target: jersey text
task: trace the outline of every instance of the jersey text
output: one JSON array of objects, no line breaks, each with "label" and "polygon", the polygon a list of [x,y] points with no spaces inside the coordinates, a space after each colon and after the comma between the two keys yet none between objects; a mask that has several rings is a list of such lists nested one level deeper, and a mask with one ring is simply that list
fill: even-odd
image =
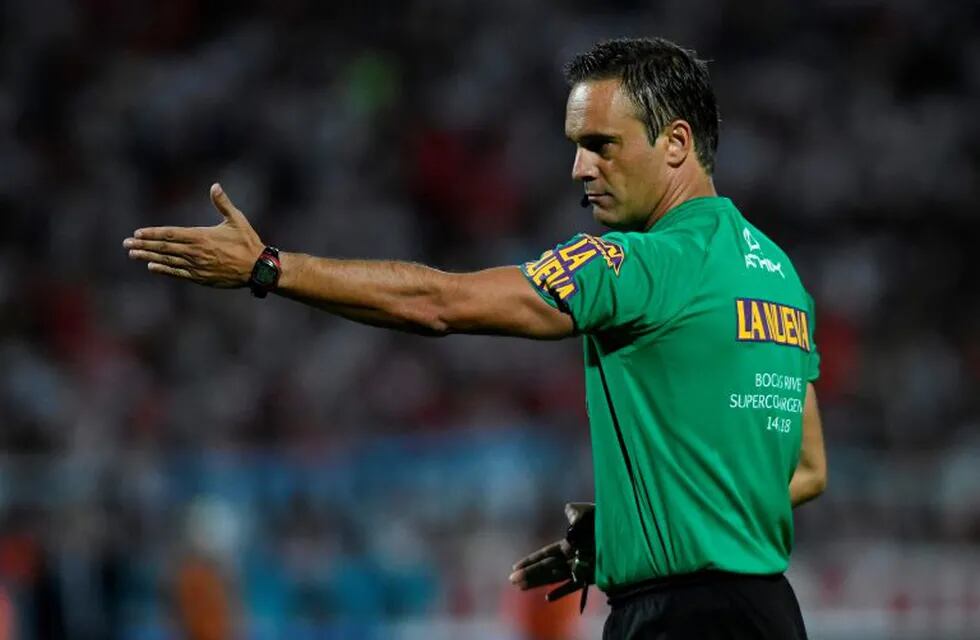
[{"label": "jersey text", "polygon": [[559,246],[555,249],[544,252],[537,261],[525,263],[522,268],[527,277],[539,288],[548,292],[559,300],[564,300],[578,292],[578,286],[571,275],[597,257],[602,257],[608,267],[618,276],[625,254],[621,246],[613,242],[587,234],[581,234],[568,243]]},{"label": "jersey text", "polygon": [[769,342],[781,345],[795,346],[807,352],[811,351],[808,317],[805,311],[784,304],[754,299],[736,298],[737,327],[736,336],[737,341],[754,342]]}]

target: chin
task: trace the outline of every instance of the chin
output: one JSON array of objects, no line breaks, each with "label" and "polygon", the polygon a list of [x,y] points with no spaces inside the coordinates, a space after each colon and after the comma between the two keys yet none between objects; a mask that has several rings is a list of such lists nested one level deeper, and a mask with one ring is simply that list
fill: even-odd
[{"label": "chin", "polygon": [[600,224],[611,229],[618,230],[622,230],[626,228],[622,220],[612,211],[593,205],[592,215],[594,220]]},{"label": "chin", "polygon": [[597,205],[593,205],[592,210],[592,216],[595,221],[606,226],[611,226],[615,221],[615,216],[612,212]]}]

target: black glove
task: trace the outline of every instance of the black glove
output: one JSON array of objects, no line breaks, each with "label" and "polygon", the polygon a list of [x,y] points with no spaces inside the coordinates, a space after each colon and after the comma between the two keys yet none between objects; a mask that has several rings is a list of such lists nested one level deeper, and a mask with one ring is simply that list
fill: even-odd
[{"label": "black glove", "polygon": [[582,589],[580,611],[584,610],[587,598],[588,588],[595,581],[595,524],[593,503],[570,503],[565,505],[565,514],[569,522],[565,538],[546,546],[518,561],[514,566],[510,581],[524,590],[562,581],[566,581],[548,593],[545,598],[550,602]]}]

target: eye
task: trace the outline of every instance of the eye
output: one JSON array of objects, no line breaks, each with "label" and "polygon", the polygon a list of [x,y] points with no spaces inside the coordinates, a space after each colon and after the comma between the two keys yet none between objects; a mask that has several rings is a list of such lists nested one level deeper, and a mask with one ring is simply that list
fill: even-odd
[{"label": "eye", "polygon": [[573,141],[578,148],[597,155],[604,159],[610,159],[615,152],[619,139],[608,135],[591,134],[582,136]]},{"label": "eye", "polygon": [[590,140],[583,142],[582,146],[589,151],[602,155],[606,155],[610,148],[610,142],[606,140]]}]

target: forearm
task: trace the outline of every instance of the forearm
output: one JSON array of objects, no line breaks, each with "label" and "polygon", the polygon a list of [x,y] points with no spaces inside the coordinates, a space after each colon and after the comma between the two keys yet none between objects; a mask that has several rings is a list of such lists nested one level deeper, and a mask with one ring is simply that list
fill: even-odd
[{"label": "forearm", "polygon": [[817,395],[812,383],[807,384],[802,425],[803,430],[800,454],[796,469],[790,482],[790,495],[793,508],[821,495],[827,486],[827,461],[823,438],[822,422],[817,401]]},{"label": "forearm", "polygon": [[[279,258],[281,266],[277,293],[359,322],[430,335],[442,335],[455,332],[508,335],[542,339],[556,339],[572,335],[575,326],[570,316],[541,300],[516,266],[492,268],[466,274],[452,274],[418,264],[388,261],[336,260],[280,251]],[[245,286],[264,244],[241,211],[236,208],[218,184],[211,187],[211,199],[225,220],[212,228],[156,227],[139,229],[122,242],[132,259],[146,260],[149,271],[214,287],[232,288]]]},{"label": "forearm", "polygon": [[432,335],[441,335],[451,329],[441,314],[455,284],[454,275],[418,264],[390,261],[338,260],[293,253],[281,253],[282,270],[277,293],[287,297],[358,322]]},{"label": "forearm", "polygon": [[807,502],[821,495],[825,489],[826,485],[826,475],[811,469],[801,468],[797,468],[792,478],[789,486],[791,503],[794,508]]}]

